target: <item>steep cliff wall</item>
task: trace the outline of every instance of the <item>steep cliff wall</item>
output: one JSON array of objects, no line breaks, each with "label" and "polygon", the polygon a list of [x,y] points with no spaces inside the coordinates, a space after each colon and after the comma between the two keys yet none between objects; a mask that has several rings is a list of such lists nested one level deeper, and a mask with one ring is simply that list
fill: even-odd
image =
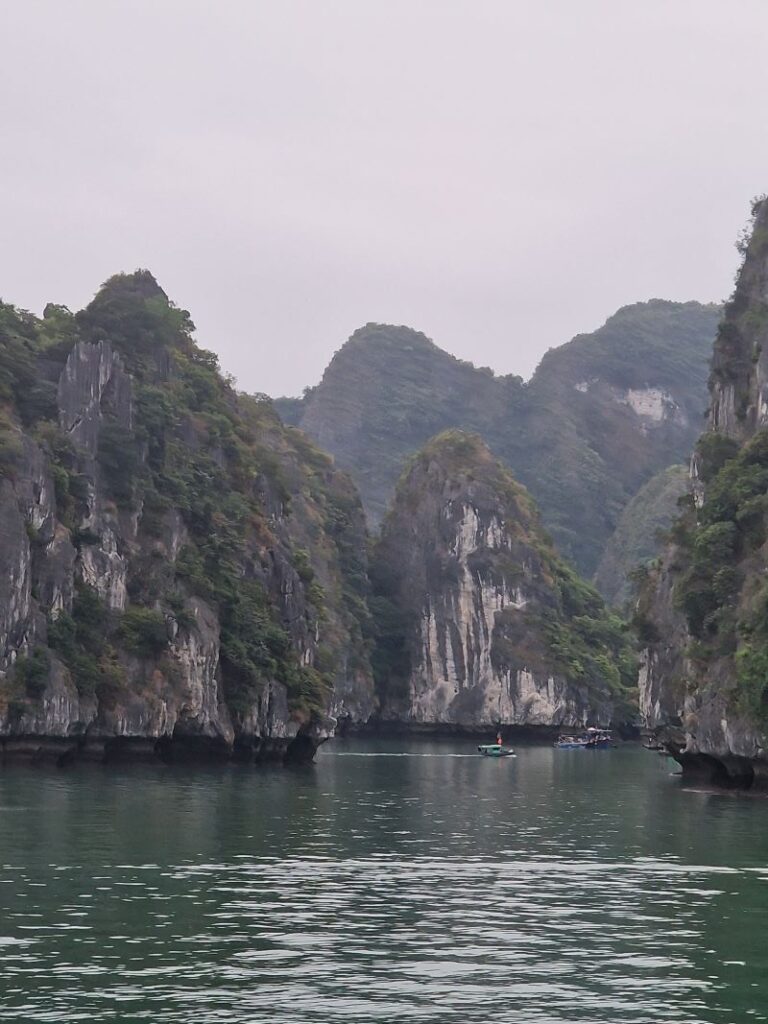
[{"label": "steep cliff wall", "polygon": [[436,437],[416,456],[397,487],[394,505],[386,518],[372,564],[377,619],[381,629],[375,664],[384,720],[421,728],[487,729],[496,725],[575,726],[625,721],[633,716],[635,665],[621,622],[608,614],[599,595],[560,560],[542,530],[531,497],[476,436],[452,430]]},{"label": "steep cliff wall", "polygon": [[710,384],[711,404],[709,431],[701,437],[692,461],[692,493],[687,509],[673,527],[671,541],[661,565],[650,571],[639,595],[637,622],[646,646],[641,677],[641,706],[648,726],[658,731],[687,771],[718,782],[742,786],[768,783],[768,591],[765,583],[768,561],[768,202],[755,204],[753,229],[734,294],[727,307],[716,339]]},{"label": "steep cliff wall", "polygon": [[214,356],[194,346],[189,315],[173,306],[148,272],[111,278],[86,310],[74,317],[62,307],[48,307],[43,320],[0,306],[0,745],[5,754],[106,757],[140,751],[150,755],[208,751],[250,758],[306,752],[342,718],[365,722],[375,705],[369,657],[366,534],[362,509],[352,483],[297,431],[283,426],[269,403],[238,395],[219,374]]},{"label": "steep cliff wall", "polygon": [[351,473],[359,488],[372,526],[379,525],[407,459],[438,431],[454,427],[478,433],[531,491],[558,546],[585,575],[591,575],[626,503],[651,476],[675,462],[686,461],[703,424],[709,358],[721,307],[655,300],[622,308],[600,328],[548,352],[528,384],[513,376],[497,377],[490,371],[450,357],[420,333],[404,327],[370,324],[356,332],[332,359],[319,385],[302,400],[279,400],[276,405],[289,422],[299,424]]}]

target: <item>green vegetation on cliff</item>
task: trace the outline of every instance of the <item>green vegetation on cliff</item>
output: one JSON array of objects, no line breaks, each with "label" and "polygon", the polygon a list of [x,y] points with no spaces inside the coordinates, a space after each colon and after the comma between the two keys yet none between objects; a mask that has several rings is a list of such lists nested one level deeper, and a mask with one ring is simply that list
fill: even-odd
[{"label": "green vegetation on cliff", "polygon": [[713,660],[735,658],[734,680],[738,685],[730,695],[743,710],[768,721],[768,593],[759,567],[768,529],[768,430],[760,430],[740,449],[719,434],[704,435],[699,448],[702,481],[706,486],[706,501],[698,509],[692,501],[674,526],[676,583],[675,598],[694,641],[688,653],[703,672]]},{"label": "green vegetation on cliff", "polygon": [[432,436],[453,425],[484,434],[492,418],[503,418],[505,408],[514,408],[522,393],[522,381],[516,377],[496,378],[490,370],[481,370],[442,351],[423,334],[406,327],[369,324],[354,333],[333,358],[318,386],[307,391],[303,400],[277,399],[275,405],[288,422],[298,424],[353,475],[361,494],[372,526],[380,524],[407,459]]},{"label": "green vegetation on cliff", "polygon": [[686,466],[671,466],[653,476],[626,505],[605,548],[595,575],[595,584],[607,601],[620,609],[630,599],[632,592],[630,577],[637,569],[660,555],[665,534],[679,514],[679,501],[690,487],[689,472]]},{"label": "green vegetation on cliff", "polygon": [[531,433],[537,440],[525,453],[529,460],[523,469],[510,460],[510,465],[530,488],[559,547],[587,575],[592,575],[627,503],[650,478],[670,465],[687,461],[702,424],[706,405],[706,385],[712,342],[721,310],[720,306],[655,300],[623,307],[593,334],[582,335],[545,356],[530,383],[532,402]]},{"label": "green vegetation on cliff", "polygon": [[636,664],[626,624],[607,610],[601,596],[558,556],[542,526],[532,497],[477,435],[451,430],[434,437],[411,459],[397,486],[393,505],[384,522],[371,567],[380,636],[374,667],[385,713],[421,721],[456,721],[478,725],[495,720],[513,723],[574,724],[587,720],[632,718]]},{"label": "green vegetation on cliff", "polygon": [[547,353],[529,384],[514,376],[502,377],[447,355],[422,334],[404,327],[370,324],[360,330],[336,353],[319,384],[302,399],[277,400],[276,406],[289,422],[297,423],[354,476],[373,527],[380,524],[406,461],[434,434],[452,427],[477,432],[533,494],[560,549],[586,575],[592,574],[627,502],[657,472],[687,459],[700,429],[705,409],[708,363],[720,310],[718,306],[655,300],[622,308],[600,328]]},{"label": "green vegetation on cliff", "polygon": [[[768,203],[759,199],[753,205],[754,224],[740,246],[744,260],[717,334],[710,381],[711,407],[709,430],[700,438],[694,456],[694,486],[670,532],[670,543],[662,562],[641,583],[637,612],[641,638],[648,646],[649,690],[654,698],[645,702],[660,723],[676,719],[684,724],[686,734],[681,743],[689,750],[720,758],[727,754],[762,760],[768,719],[768,427],[765,383],[768,378],[768,321],[765,298],[768,287]],[[720,759],[722,773],[727,777],[729,770]]]},{"label": "green vegetation on cliff", "polygon": [[[0,477],[25,491],[22,453],[39,445],[55,487],[55,514],[62,536],[74,545],[77,570],[73,596],[61,606],[47,606],[43,595],[32,594],[49,618],[47,644],[69,671],[82,696],[94,696],[105,706],[150,680],[132,667],[131,658],[145,661],[171,682],[174,637],[197,629],[193,599],[201,599],[215,610],[224,698],[233,715],[251,715],[267,682],[285,686],[290,707],[299,720],[326,713],[350,679],[370,678],[371,625],[367,604],[366,536],[362,510],[353,484],[300,431],[284,427],[269,401],[237,394],[219,371],[217,356],[196,346],[189,313],[174,306],[147,271],[110,278],[88,307],[74,316],[62,307],[49,306],[41,320],[6,305],[0,306]],[[102,342],[119,358],[88,424],[65,409],[69,386],[87,407],[89,386],[65,381],[78,373],[77,363],[94,359],[103,373]],[[43,645],[11,671],[5,684],[12,698],[40,696],[38,663]],[[125,565],[126,601],[108,596],[115,561]],[[12,662],[13,649],[0,651]]]}]

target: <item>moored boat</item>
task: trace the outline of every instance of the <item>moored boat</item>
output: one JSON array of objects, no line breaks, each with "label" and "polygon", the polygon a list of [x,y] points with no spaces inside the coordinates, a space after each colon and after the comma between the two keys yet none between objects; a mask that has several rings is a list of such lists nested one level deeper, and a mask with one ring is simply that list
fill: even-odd
[{"label": "moored boat", "polygon": [[610,730],[590,727],[583,734],[576,736],[569,736],[561,735],[555,743],[555,747],[561,749],[607,749],[614,745]]}]

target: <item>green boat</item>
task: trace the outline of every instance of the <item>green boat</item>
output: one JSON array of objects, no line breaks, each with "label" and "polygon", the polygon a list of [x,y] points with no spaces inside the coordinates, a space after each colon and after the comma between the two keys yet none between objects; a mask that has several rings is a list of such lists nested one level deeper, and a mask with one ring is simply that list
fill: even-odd
[{"label": "green boat", "polygon": [[477,749],[480,754],[490,757],[503,757],[514,756],[514,751],[511,747],[506,747],[498,743],[492,744],[478,745]]}]

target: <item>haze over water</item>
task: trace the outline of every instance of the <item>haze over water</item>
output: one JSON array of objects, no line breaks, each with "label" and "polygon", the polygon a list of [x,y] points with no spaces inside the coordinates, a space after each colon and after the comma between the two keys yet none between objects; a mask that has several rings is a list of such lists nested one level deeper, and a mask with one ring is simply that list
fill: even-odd
[{"label": "haze over water", "polygon": [[593,753],[524,746],[516,759],[493,761],[469,755],[470,743],[334,742],[319,753],[316,765],[301,770],[179,767],[81,768],[71,771],[9,767],[0,773],[0,1021],[132,1021],[327,1024],[526,1022],[733,1024],[768,1019],[768,956],[763,939],[768,901],[768,803],[758,799],[684,791],[667,760],[633,747]]}]

